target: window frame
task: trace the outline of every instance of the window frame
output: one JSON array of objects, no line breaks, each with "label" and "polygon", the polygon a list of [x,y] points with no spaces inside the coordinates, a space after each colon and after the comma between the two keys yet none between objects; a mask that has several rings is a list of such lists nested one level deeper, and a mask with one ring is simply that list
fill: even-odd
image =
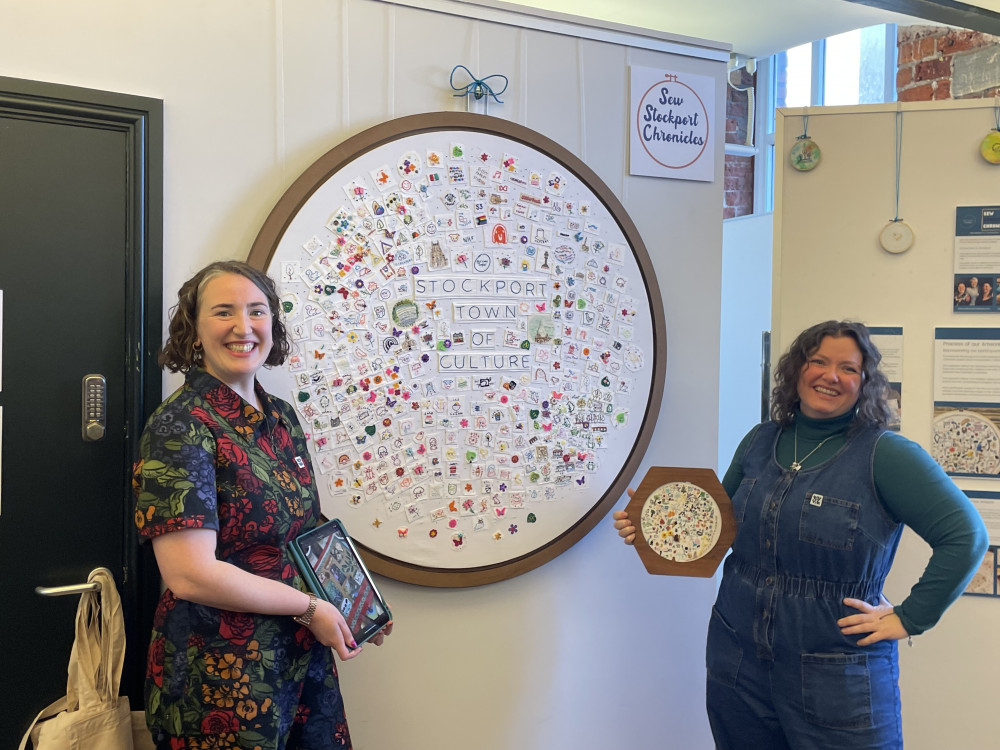
[{"label": "window frame", "polygon": [[[780,52],[757,61],[753,146],[726,143],[725,153],[755,157],[753,215],[774,212],[774,171],[777,165],[777,156],[775,152],[776,68],[775,59]],[[896,24],[881,24],[885,31],[884,58],[883,101],[888,103],[897,101],[896,80],[898,64],[897,53],[898,28]],[[824,106],[826,67],[826,38],[811,42],[810,101],[809,106]]]}]

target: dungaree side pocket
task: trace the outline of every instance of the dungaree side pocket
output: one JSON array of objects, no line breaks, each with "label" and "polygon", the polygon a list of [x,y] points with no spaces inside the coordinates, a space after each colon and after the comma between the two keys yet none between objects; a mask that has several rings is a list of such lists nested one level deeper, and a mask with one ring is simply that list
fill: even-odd
[{"label": "dungaree side pocket", "polygon": [[735,687],[742,658],[742,650],[735,632],[725,621],[717,609],[713,605],[708,630],[706,657],[707,676],[729,687]]},{"label": "dungaree side pocket", "polygon": [[864,728],[872,726],[871,699],[871,689],[867,654],[805,654],[801,655],[802,679],[802,696],[804,711],[807,720],[814,724],[833,729]]},{"label": "dungaree side pocket", "polygon": [[860,512],[860,504],[814,493],[807,492],[804,498],[800,519],[799,536],[800,541],[811,543],[832,549],[848,551],[852,549],[857,531]]}]

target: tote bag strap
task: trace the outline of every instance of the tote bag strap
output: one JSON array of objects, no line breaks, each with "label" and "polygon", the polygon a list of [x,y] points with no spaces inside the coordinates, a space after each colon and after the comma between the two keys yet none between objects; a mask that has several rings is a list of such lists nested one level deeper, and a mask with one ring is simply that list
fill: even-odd
[{"label": "tote bag strap", "polygon": [[70,657],[67,686],[67,710],[72,710],[115,702],[118,698],[125,646],[124,624],[120,600],[112,574],[106,568],[97,568],[90,575],[87,581],[100,583],[100,592],[86,592],[81,597],[76,619],[76,634]]},{"label": "tote bag strap", "polygon": [[65,710],[67,700],[65,696],[51,704],[40,712],[28,727],[21,740],[18,750],[26,750],[27,745],[32,731],[38,723],[50,718]]},{"label": "tote bag strap", "polygon": [[102,580],[101,595],[102,659],[98,682],[99,687],[103,686],[103,693],[109,701],[116,701],[119,696],[120,685],[125,656],[126,641],[124,621],[121,601],[112,573],[105,568],[99,568],[91,573],[92,580]]}]

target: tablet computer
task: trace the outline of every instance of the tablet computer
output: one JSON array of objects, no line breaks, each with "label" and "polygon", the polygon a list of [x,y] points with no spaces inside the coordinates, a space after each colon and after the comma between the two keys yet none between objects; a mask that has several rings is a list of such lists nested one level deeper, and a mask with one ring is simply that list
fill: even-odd
[{"label": "tablet computer", "polygon": [[306,584],[313,593],[337,607],[344,617],[358,645],[370,639],[391,621],[391,614],[340,520],[333,519],[295,538],[290,545],[290,552]]}]

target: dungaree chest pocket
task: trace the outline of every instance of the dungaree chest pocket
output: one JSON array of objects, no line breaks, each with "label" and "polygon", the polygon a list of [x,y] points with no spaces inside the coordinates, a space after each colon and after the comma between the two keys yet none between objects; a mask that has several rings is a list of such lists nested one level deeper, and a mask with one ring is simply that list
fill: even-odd
[{"label": "dungaree chest pocket", "polygon": [[816,493],[808,492],[804,498],[800,519],[799,536],[800,541],[811,543],[836,550],[851,550],[857,530],[860,511],[859,504]]}]

